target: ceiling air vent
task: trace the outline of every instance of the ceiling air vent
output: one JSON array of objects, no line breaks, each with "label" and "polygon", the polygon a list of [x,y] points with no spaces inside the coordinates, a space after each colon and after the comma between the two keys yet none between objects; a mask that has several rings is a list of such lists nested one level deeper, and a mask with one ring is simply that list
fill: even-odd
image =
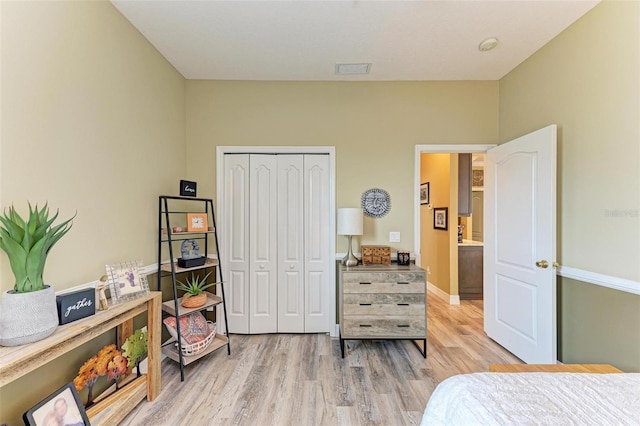
[{"label": "ceiling air vent", "polygon": [[354,64],[335,64],[335,75],[358,75],[369,74],[371,66],[371,63],[358,63]]}]

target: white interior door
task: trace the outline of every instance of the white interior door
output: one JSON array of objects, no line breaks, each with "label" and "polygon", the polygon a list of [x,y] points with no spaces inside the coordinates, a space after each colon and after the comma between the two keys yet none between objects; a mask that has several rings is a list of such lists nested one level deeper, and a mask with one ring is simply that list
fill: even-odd
[{"label": "white interior door", "polygon": [[487,335],[527,363],[556,363],[557,357],[556,294],[556,274],[552,265],[556,257],[556,126],[552,125],[491,149],[487,153],[485,172],[484,285],[484,325]]},{"label": "white interior door", "polygon": [[278,307],[278,315],[277,332],[284,332],[301,333],[305,331],[304,314],[304,201],[303,193],[304,161],[303,155],[277,155],[278,182],[277,218],[278,224],[277,234],[278,246],[278,289],[277,293]]},{"label": "white interior door", "polygon": [[[249,193],[250,171],[248,155],[224,155],[224,179],[226,184],[223,196],[224,213],[221,228],[228,231],[222,234],[222,240],[224,268],[223,268],[225,284],[228,327],[228,332],[245,334],[249,332]],[[218,310],[218,318],[222,318],[222,311]]]},{"label": "white interior door", "polygon": [[249,245],[249,274],[250,278],[249,287],[249,333],[253,334],[277,332],[277,223],[277,157],[273,155],[257,155],[250,155],[249,212],[249,224],[250,228]]},{"label": "white interior door", "polygon": [[305,155],[304,160],[304,178],[305,232],[304,236],[305,240],[305,298],[304,304],[305,322],[305,333],[329,331],[331,313],[328,286],[333,283],[329,276],[331,272],[331,249],[327,233],[330,228],[330,205],[329,198],[330,168],[328,155]]}]

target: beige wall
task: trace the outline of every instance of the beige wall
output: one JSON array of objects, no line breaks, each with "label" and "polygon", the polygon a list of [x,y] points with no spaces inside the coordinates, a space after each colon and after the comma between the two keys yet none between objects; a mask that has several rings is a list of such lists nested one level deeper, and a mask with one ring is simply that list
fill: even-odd
[{"label": "beige wall", "polygon": [[[152,263],[156,257],[157,196],[164,192],[176,193],[179,180],[185,170],[184,79],[120,14],[109,2],[2,2],[2,145],[0,202],[2,209],[14,203],[23,213],[27,201],[42,203],[47,202],[65,218],[77,213],[73,228],[52,250],[45,272],[45,281],[60,289],[95,280],[104,273],[104,264],[141,258],[147,264]],[[10,289],[13,283],[6,256],[2,253],[2,290]]]},{"label": "beige wall", "polygon": [[[77,213],[72,230],[52,249],[43,278],[58,290],[95,280],[105,273],[104,264],[141,258],[146,264],[154,263],[156,254],[157,196],[162,193],[176,193],[179,180],[185,171],[184,79],[109,3],[101,2],[1,2],[1,55],[0,208],[14,204],[23,212],[27,201],[45,203],[59,209],[63,218]],[[72,380],[80,365],[114,337],[106,335],[56,362],[0,389],[0,421],[19,425],[21,414],[58,387]],[[2,290],[11,289],[14,280],[3,252],[0,256]]]},{"label": "beige wall", "polygon": [[[203,195],[215,197],[215,149],[217,145],[240,146],[282,145],[336,146],[336,169],[337,207],[357,206],[364,191],[375,186],[390,192],[392,205],[390,213],[382,219],[365,218],[362,243],[386,244],[396,248],[413,249],[413,210],[414,148],[416,144],[459,144],[468,143],[489,144],[497,141],[497,82],[258,82],[236,81],[187,81],[187,162],[190,178],[197,180]],[[388,243],[389,231],[401,231],[401,243]],[[338,251],[346,251],[346,238],[338,238]]]},{"label": "beige wall", "polygon": [[[640,109],[640,3],[604,1],[506,76],[500,82],[500,138],[502,142],[555,122],[559,125],[558,206],[558,259],[563,266],[640,281],[640,129],[639,125]],[[559,291],[562,299],[559,321],[562,325],[560,345],[562,360],[574,362],[610,361],[629,370],[640,371],[640,296],[600,288],[595,291],[587,284],[561,279]],[[605,323],[609,326],[594,326]]]}]

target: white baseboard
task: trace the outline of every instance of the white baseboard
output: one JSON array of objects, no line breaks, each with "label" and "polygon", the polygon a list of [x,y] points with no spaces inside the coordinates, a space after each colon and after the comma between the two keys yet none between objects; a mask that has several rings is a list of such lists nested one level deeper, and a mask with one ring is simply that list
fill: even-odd
[{"label": "white baseboard", "polygon": [[427,289],[443,300],[451,305],[460,305],[460,299],[458,295],[450,295],[433,284],[427,281]]}]

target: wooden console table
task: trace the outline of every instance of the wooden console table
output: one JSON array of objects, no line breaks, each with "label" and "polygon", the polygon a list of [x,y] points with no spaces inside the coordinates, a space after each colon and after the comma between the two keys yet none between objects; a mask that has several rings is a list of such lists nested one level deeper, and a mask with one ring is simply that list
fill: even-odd
[{"label": "wooden console table", "polygon": [[507,372],[511,373],[534,372],[560,372],[583,373],[599,373],[603,374],[618,373],[623,373],[622,371],[608,364],[490,364],[489,369],[490,372]]},{"label": "wooden console table", "polygon": [[119,392],[92,406],[87,412],[92,425],[109,424],[116,424],[121,420],[146,396],[148,401],[152,401],[160,394],[161,388],[160,344],[161,338],[161,292],[151,292],[137,299],[112,306],[106,311],[98,311],[95,315],[58,327],[52,335],[42,340],[30,344],[11,347],[0,347],[0,387],[5,385],[29,373],[107,331],[114,328],[118,328],[118,347],[133,332],[133,317],[147,311],[148,321],[148,373],[129,384]]}]

